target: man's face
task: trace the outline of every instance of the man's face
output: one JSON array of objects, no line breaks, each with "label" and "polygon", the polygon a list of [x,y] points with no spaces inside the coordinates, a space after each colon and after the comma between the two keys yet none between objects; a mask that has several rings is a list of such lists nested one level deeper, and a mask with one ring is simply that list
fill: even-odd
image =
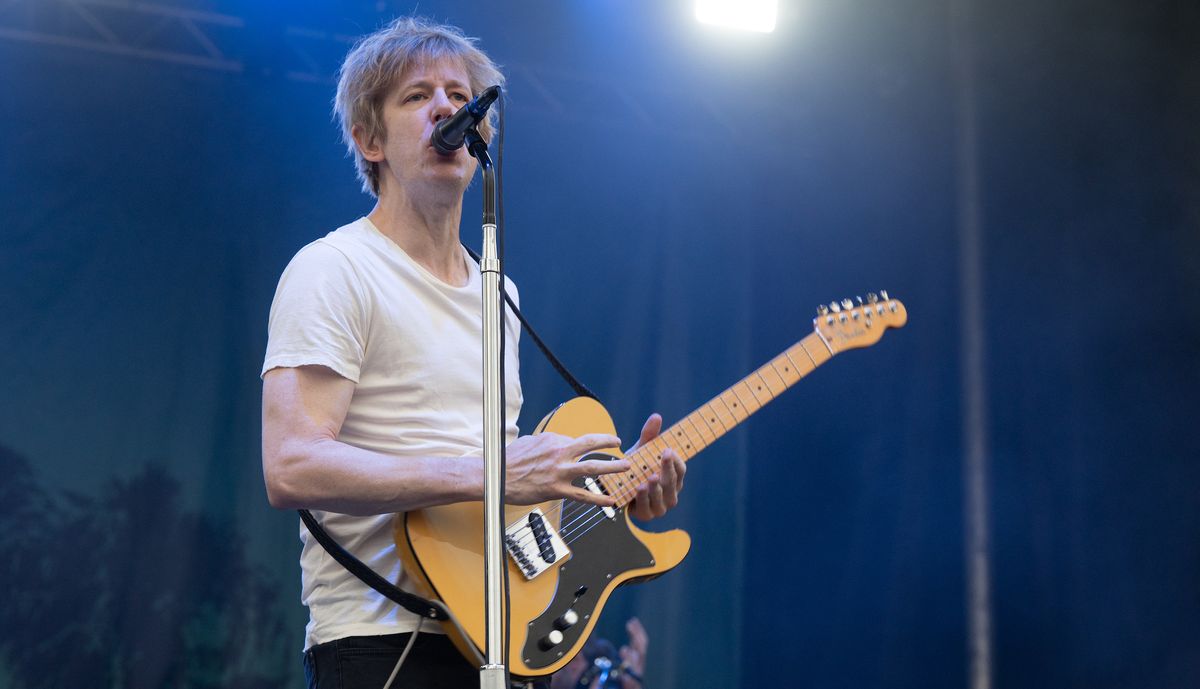
[{"label": "man's face", "polygon": [[472,99],[469,76],[458,60],[443,60],[410,66],[384,101],[383,113],[386,130],[386,141],[374,143],[379,152],[381,167],[381,194],[390,184],[397,184],[412,192],[452,193],[461,196],[474,172],[476,163],[462,147],[450,155],[439,154],[429,143],[436,124],[451,115]]}]

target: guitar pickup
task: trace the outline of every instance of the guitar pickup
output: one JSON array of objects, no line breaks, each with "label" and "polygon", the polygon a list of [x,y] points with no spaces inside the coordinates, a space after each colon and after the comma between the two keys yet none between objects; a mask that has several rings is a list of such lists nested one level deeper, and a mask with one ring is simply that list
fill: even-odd
[{"label": "guitar pickup", "polygon": [[520,518],[506,528],[504,540],[507,551],[517,567],[529,581],[549,568],[554,563],[567,556],[570,551],[553,525],[548,521],[540,508],[536,508]]},{"label": "guitar pickup", "polygon": [[[584,477],[584,487],[594,494],[608,496],[608,491],[601,482],[593,477]],[[615,518],[616,513],[614,508],[605,506],[600,508],[604,513],[607,518],[611,519]]]}]

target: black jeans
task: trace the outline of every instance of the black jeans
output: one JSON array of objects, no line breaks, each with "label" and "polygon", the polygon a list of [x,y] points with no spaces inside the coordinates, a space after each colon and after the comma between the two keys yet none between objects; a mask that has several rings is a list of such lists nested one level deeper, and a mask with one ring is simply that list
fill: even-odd
[{"label": "black jeans", "polygon": [[[313,646],[303,656],[308,689],[382,689],[410,638],[410,633],[379,636],[348,637]],[[392,685],[392,689],[469,689],[479,686],[479,670],[466,661],[445,635],[423,633],[418,636],[410,653]]]},{"label": "black jeans", "polygon": [[[379,636],[349,637],[313,646],[303,656],[308,689],[382,689],[410,638],[410,633]],[[474,689],[480,686],[479,669],[465,659],[444,634],[423,633],[418,636],[410,653],[392,685],[392,689]],[[537,683],[537,687],[546,687],[549,683]]]}]

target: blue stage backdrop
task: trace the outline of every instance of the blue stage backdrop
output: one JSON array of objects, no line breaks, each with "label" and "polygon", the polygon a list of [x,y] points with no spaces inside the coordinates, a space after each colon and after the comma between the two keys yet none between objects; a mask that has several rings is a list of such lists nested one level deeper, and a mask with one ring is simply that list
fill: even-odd
[{"label": "blue stage backdrop", "polygon": [[[1200,438],[1194,429],[1200,408],[1200,18],[1193,2],[783,2],[775,34],[733,35],[693,23],[687,3],[538,2],[471,8],[462,3],[424,2],[414,9],[477,35],[510,76],[506,167],[508,268],[528,314],[564,359],[605,401],[627,441],[650,410],[674,421],[810,331],[816,304],[883,288],[906,303],[910,322],[872,348],[840,356],[691,462],[682,505],[653,528],[687,528],[695,547],[676,572],[617,593],[599,630],[620,644],[624,619],[637,614],[651,634],[646,687],[960,687],[968,685],[963,327],[982,321],[990,561],[990,676],[995,687],[1194,687],[1200,685]],[[259,457],[260,378],[268,308],[280,270],[299,247],[369,210],[330,119],[333,74],[351,39],[414,7],[404,3],[161,2],[26,0],[0,6],[0,550],[0,687],[301,687],[298,518],[267,506]],[[521,342],[526,431],[569,392],[528,341]],[[982,300],[964,303],[964,208],[981,227]],[[477,247],[478,185],[468,193],[463,238]]]}]

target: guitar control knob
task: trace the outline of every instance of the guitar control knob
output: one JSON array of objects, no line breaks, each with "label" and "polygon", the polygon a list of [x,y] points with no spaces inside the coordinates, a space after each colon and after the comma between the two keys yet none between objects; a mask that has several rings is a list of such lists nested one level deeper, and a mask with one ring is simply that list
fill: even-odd
[{"label": "guitar control knob", "polygon": [[565,630],[571,627],[577,623],[579,619],[578,614],[572,609],[568,609],[559,617],[554,621],[553,626],[558,630]]},{"label": "guitar control knob", "polygon": [[557,630],[552,630],[548,635],[539,641],[538,646],[543,651],[548,651],[552,649],[556,646],[562,643],[564,637],[561,631]]}]

